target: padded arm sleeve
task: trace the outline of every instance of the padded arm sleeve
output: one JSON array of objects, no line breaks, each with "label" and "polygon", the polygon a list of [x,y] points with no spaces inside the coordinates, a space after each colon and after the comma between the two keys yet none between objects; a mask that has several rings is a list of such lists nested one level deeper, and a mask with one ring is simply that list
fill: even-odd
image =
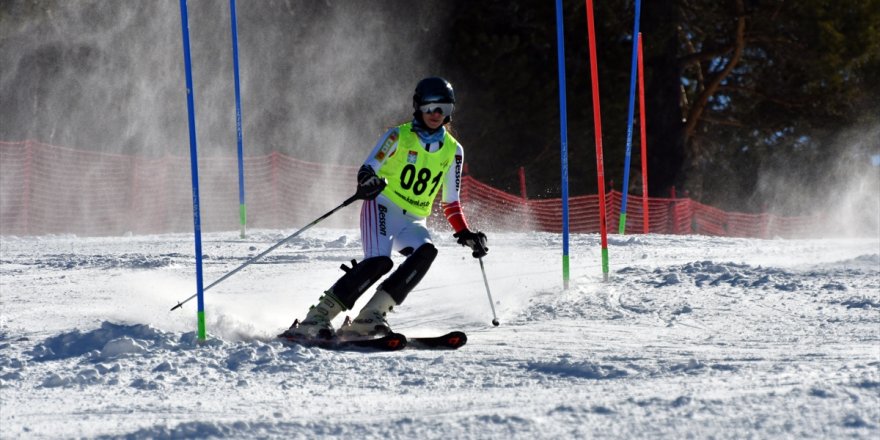
[{"label": "padded arm sleeve", "polygon": [[445,181],[443,187],[442,201],[441,205],[448,221],[456,233],[469,228],[460,204],[460,190],[462,177],[463,153],[463,147],[459,144],[455,155],[455,159],[447,171]]}]

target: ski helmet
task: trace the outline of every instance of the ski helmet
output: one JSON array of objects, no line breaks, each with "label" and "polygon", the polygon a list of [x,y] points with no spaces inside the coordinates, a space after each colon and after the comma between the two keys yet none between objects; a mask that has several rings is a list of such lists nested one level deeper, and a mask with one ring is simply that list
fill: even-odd
[{"label": "ski helmet", "polygon": [[[420,80],[415,89],[413,97],[413,102],[414,114],[418,115],[421,112],[420,107],[426,104],[436,103],[451,104],[455,104],[455,99],[453,87],[446,79],[439,77],[430,77]],[[446,116],[444,123],[451,121],[451,109]]]},{"label": "ski helmet", "polygon": [[452,85],[446,80],[440,77],[430,77],[422,80],[416,86],[413,98],[414,108],[427,103],[455,103],[455,98]]}]

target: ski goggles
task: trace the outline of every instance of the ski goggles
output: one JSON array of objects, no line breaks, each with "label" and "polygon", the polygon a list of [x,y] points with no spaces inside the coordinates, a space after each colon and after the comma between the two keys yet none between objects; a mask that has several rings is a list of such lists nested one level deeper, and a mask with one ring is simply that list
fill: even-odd
[{"label": "ski goggles", "polygon": [[450,103],[428,103],[419,106],[419,110],[423,113],[430,114],[439,111],[443,115],[447,116],[451,115],[454,109],[454,104]]}]

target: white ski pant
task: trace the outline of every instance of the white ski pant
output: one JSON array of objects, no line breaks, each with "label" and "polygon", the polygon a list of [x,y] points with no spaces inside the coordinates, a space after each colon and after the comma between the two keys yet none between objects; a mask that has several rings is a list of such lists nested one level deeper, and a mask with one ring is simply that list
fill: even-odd
[{"label": "white ski pant", "polygon": [[411,215],[381,194],[376,199],[363,201],[360,226],[365,259],[380,256],[391,256],[392,251],[400,251],[407,248],[411,248],[411,252],[417,249],[423,244],[432,242],[429,231],[426,226],[426,219]]}]

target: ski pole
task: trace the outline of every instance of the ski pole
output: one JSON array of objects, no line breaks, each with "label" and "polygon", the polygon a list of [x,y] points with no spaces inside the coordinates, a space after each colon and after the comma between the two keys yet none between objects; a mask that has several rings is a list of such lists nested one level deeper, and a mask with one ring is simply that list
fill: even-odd
[{"label": "ski pole", "polygon": [[[341,204],[294,233],[269,248],[261,253],[249,259],[245,263],[224,275],[203,289],[205,291],[231,276],[247,266],[255,262],[275,249],[304,232],[342,208],[347,206],[356,200],[363,198],[359,192],[347,199]],[[198,295],[195,294],[171,308],[171,311],[181,307],[187,302],[194,298]]]},{"label": "ski pole", "polygon": [[492,298],[489,286],[486,275],[483,261],[481,257],[477,260],[479,260],[480,266],[486,289],[493,316],[492,324],[495,326],[499,326],[499,321],[498,321],[494,306],[494,302]]}]

